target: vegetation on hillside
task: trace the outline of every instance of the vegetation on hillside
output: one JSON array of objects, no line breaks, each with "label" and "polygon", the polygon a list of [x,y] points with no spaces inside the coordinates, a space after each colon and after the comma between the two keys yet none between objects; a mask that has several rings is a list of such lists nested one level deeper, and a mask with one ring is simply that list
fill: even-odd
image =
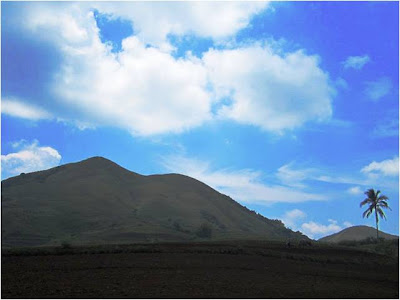
[{"label": "vegetation on hillside", "polygon": [[[59,241],[66,240],[74,244],[91,244],[142,243],[158,241],[192,241],[198,239],[228,240],[241,239],[294,240],[307,239],[300,233],[289,230],[278,220],[271,220],[241,205],[229,197],[220,193],[198,180],[179,174],[154,175],[144,176],[127,170],[104,158],[96,157],[76,163],[59,166],[55,168],[6,179],[2,183],[2,245],[10,247],[59,245]],[[204,222],[211,230],[198,228]]]},{"label": "vegetation on hillside", "polygon": [[378,240],[370,237],[360,241],[342,241],[337,244],[339,245],[353,247],[371,252],[385,255],[395,257],[399,257],[399,239],[388,240],[383,238],[379,238]]}]

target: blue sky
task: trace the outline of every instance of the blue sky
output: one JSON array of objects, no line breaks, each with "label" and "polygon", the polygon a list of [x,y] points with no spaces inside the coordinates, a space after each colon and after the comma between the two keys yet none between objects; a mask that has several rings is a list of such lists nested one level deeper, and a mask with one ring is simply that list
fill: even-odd
[{"label": "blue sky", "polygon": [[381,189],[388,197],[392,211],[387,212],[388,220],[380,223],[381,230],[395,234],[399,233],[399,172],[398,164],[399,142],[399,77],[398,2],[220,2],[216,3],[130,2],[2,2],[2,68],[1,72],[2,96],[2,179],[99,155],[139,174],[182,173],[197,178],[269,218],[280,218],[289,227],[316,239],[353,225],[374,225],[374,219],[362,219],[359,204],[364,198],[363,192],[369,188]]}]

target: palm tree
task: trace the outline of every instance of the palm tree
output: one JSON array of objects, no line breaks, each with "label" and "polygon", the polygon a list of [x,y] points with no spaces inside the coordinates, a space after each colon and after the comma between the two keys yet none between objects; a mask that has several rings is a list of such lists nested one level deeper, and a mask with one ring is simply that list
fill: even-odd
[{"label": "palm tree", "polygon": [[368,204],[369,206],[367,210],[363,212],[363,217],[367,217],[368,218],[374,211],[375,213],[376,222],[377,236],[377,241],[378,239],[378,234],[379,220],[378,215],[382,218],[386,219],[385,213],[383,212],[382,208],[388,209],[392,210],[391,209],[388,205],[387,200],[389,199],[388,197],[384,195],[380,195],[380,190],[375,191],[375,190],[371,188],[372,189],[368,189],[364,194],[368,197],[360,203],[360,207],[364,206],[362,205]]}]

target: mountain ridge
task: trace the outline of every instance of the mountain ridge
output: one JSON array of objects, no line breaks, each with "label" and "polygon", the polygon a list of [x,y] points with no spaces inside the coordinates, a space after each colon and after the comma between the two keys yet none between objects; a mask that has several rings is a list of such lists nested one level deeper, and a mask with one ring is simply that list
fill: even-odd
[{"label": "mountain ridge", "polygon": [[[344,241],[358,241],[363,240],[369,238],[376,238],[376,228],[368,226],[362,225],[358,225],[356,226],[348,227],[338,232],[324,237],[319,239],[318,241],[323,242],[334,243],[338,243]],[[394,235],[383,232],[379,230],[379,237],[386,239],[399,239],[399,236]]]},{"label": "mountain ridge", "polygon": [[[188,176],[174,173],[167,174],[142,175],[126,169],[108,159],[96,156],[79,162],[66,164],[46,170],[24,174],[3,180],[2,187],[3,227],[2,229],[3,246],[25,246],[54,245],[66,240],[76,244],[148,242],[161,241],[186,241],[206,239],[220,240],[239,239],[308,239],[307,237],[284,227],[281,221],[268,219],[246,208],[226,195],[220,193],[204,183]],[[204,232],[210,236],[201,235],[202,226],[209,228]]]}]

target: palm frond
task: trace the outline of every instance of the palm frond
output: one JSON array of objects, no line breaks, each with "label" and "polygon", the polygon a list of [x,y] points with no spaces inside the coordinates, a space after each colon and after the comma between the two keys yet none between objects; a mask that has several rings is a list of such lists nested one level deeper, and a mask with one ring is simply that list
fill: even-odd
[{"label": "palm frond", "polygon": [[376,209],[380,217],[385,219],[386,221],[386,216],[384,212],[383,212],[381,208],[377,207],[379,208]]},{"label": "palm frond", "polygon": [[360,204],[360,208],[361,207],[368,203],[371,203],[373,201],[369,198],[364,199]]},{"label": "palm frond", "polygon": [[388,200],[389,199],[386,195],[382,195],[378,197],[377,200],[378,202],[384,200]]},{"label": "palm frond", "polygon": [[378,202],[378,205],[387,206],[388,206],[388,205],[387,201],[383,200],[382,200]]},{"label": "palm frond", "polygon": [[374,189],[368,189],[365,193],[366,196],[372,200],[375,201],[376,197],[376,194]]},{"label": "palm frond", "polygon": [[388,206],[387,202],[383,201],[381,202],[380,202],[376,205],[379,207],[380,207],[391,210],[392,209]]},{"label": "palm frond", "polygon": [[371,205],[365,212],[364,210],[363,217],[363,218],[367,217],[368,218],[371,214],[373,210],[373,208]]},{"label": "palm frond", "polygon": [[[367,218],[375,211],[375,215],[379,215],[380,218],[384,218],[386,221],[386,216],[383,210],[383,209],[387,209],[391,210],[391,209],[388,204],[387,200],[389,199],[386,195],[382,195],[380,190],[375,191],[373,188],[367,190],[363,193],[368,197],[360,203],[360,207],[364,206],[365,204],[369,204],[369,205],[368,209],[364,211],[362,215],[364,219],[366,216]],[[378,216],[376,216],[377,220],[376,219],[377,223],[379,221]]]}]

